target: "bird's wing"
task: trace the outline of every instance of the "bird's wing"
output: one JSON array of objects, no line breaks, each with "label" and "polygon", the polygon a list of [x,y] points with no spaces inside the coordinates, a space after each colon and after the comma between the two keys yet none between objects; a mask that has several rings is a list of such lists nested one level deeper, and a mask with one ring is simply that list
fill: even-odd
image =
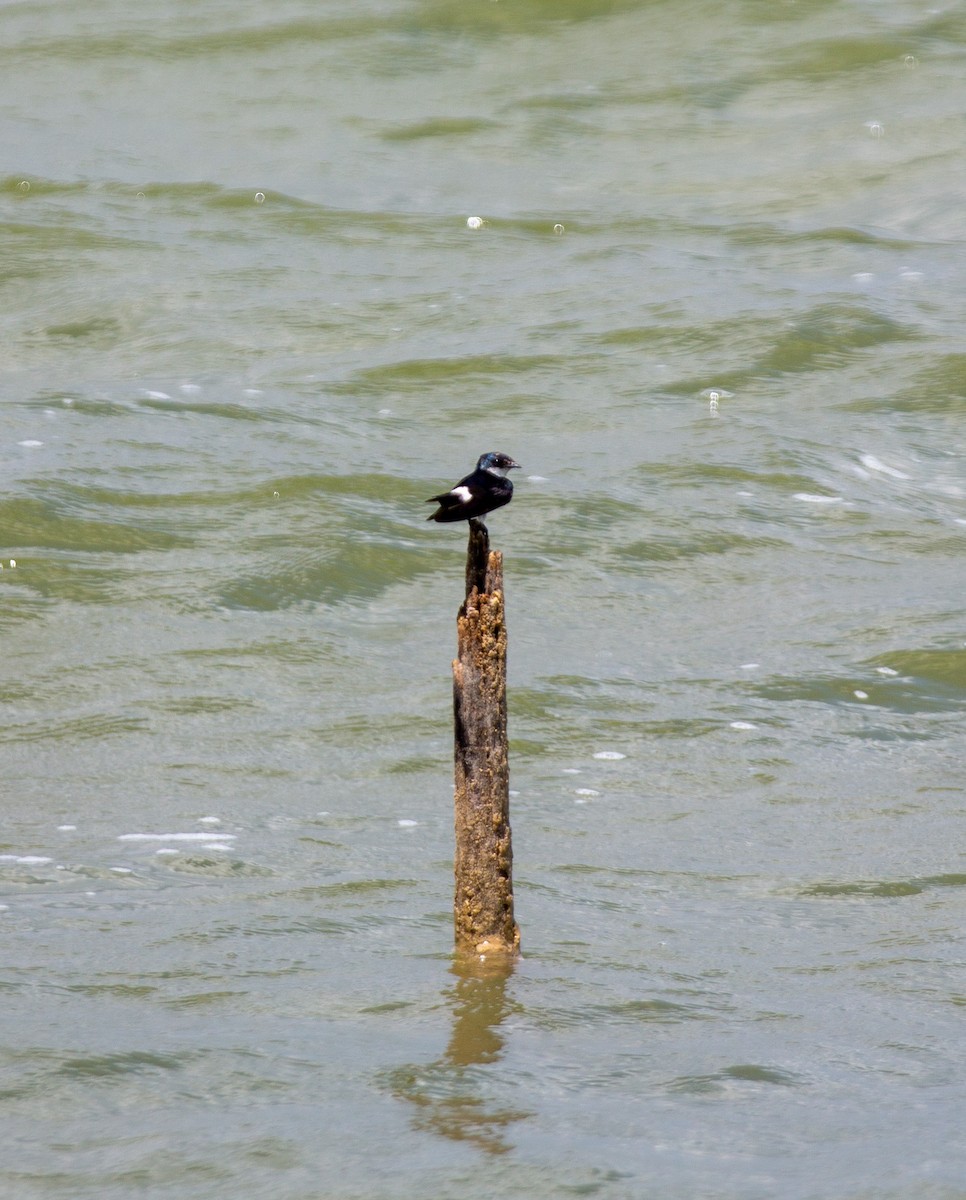
[{"label": "bird's wing", "polygon": [[468,503],[472,500],[473,495],[469,488],[462,485],[456,485],[454,488],[431,498],[427,502],[433,502],[438,503],[448,508],[457,506]]}]

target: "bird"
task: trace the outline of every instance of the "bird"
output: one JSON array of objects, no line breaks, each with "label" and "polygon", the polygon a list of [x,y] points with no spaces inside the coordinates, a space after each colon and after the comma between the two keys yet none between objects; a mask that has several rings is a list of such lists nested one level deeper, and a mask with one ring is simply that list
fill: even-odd
[{"label": "bird", "polygon": [[513,493],[513,486],[506,474],[521,465],[502,452],[487,452],[480,456],[474,471],[462,479],[448,491],[430,498],[425,502],[439,504],[438,510],[426,519],[443,523],[477,519],[509,503]]}]

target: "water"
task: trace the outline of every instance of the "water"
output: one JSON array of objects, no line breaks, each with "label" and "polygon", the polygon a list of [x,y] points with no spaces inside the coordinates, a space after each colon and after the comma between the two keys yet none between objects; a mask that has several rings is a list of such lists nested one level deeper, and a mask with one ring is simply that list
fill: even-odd
[{"label": "water", "polygon": [[[0,15],[2,330],[0,461],[3,1023],[1,1194],[18,1197],[558,1197],[961,1197],[966,1194],[962,1014],[964,636],[963,73],[966,27],[959,7],[871,4],[409,4],[129,7],[7,5]],[[486,448],[520,460],[515,502],[490,522],[507,571],[516,902],[525,955],[510,975],[476,975],[452,964],[450,662],[462,579],[464,535],[424,523],[425,499],[464,474]]]}]

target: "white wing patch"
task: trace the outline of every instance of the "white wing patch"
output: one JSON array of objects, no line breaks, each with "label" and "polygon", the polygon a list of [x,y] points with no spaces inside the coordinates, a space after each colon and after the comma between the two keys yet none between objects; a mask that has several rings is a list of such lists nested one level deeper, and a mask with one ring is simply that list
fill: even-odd
[{"label": "white wing patch", "polygon": [[450,493],[460,504],[468,504],[473,498],[473,494],[469,488],[464,486],[459,486],[452,489]]}]

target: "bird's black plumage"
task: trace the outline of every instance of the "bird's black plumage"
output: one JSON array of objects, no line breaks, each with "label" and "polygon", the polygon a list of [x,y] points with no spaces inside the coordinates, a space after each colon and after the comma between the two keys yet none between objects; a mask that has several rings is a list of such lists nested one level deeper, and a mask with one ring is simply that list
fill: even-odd
[{"label": "bird's black plumage", "polygon": [[479,518],[509,503],[512,498],[513,486],[506,476],[507,472],[520,466],[512,458],[500,452],[488,452],[481,456],[474,471],[462,479],[448,491],[431,498],[426,502],[438,503],[439,508],[426,519],[444,523]]}]

